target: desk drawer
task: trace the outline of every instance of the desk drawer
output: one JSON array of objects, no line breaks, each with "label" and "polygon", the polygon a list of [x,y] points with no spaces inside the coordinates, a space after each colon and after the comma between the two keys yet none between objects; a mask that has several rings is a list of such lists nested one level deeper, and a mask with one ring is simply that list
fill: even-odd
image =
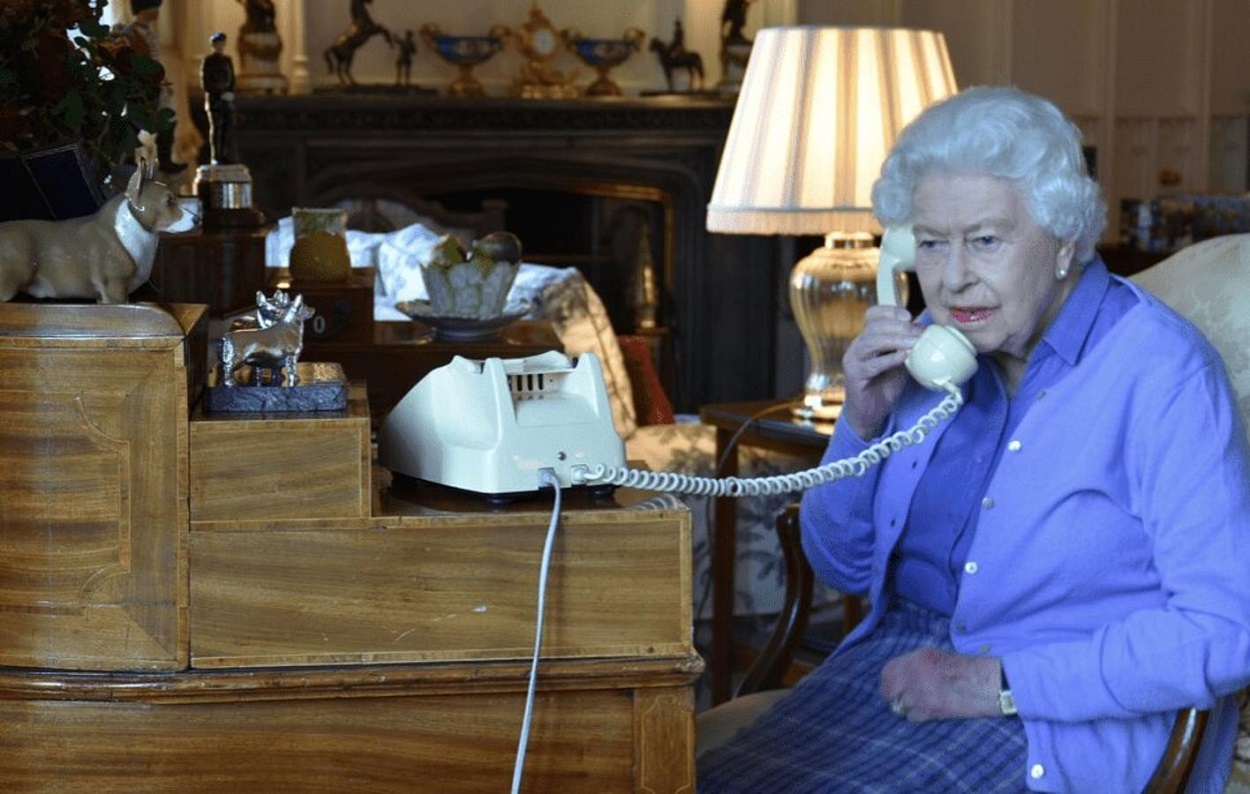
[{"label": "desk drawer", "polygon": [[[191,537],[191,654],[193,667],[312,665],[355,663],[524,659],[532,653],[539,568],[548,517],[544,512],[472,514],[277,525],[194,522]],[[687,510],[638,508],[566,511],[555,548],[548,585],[544,657],[678,656],[691,653],[690,519]]]},{"label": "desk drawer", "polygon": [[327,517],[358,518],[370,516],[372,495],[369,411],[364,387],[355,383],[349,387],[347,410],[322,415],[303,413],[206,414],[198,407],[190,422],[190,517],[192,521],[250,521],[270,517],[296,520]]},{"label": "desk drawer", "polygon": [[[158,676],[17,674],[0,670],[0,744],[0,777],[8,791],[175,792],[362,792],[406,794],[468,794],[507,791],[524,710],[527,665],[521,663],[466,663],[447,665],[382,666],[256,671],[192,671]],[[625,660],[546,663],[536,700],[525,769],[525,792],[693,792],[693,681],[701,668],[674,660]]]}]

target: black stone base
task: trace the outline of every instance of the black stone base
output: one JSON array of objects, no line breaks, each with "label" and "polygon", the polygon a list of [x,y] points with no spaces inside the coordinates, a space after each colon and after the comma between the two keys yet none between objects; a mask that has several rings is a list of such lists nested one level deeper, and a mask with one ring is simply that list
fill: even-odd
[{"label": "black stone base", "polygon": [[292,387],[281,386],[281,374],[262,370],[260,383],[252,384],[252,367],[243,367],[236,374],[236,386],[227,386],[220,383],[220,369],[215,367],[205,394],[204,410],[210,413],[297,412],[345,411],[347,404],[347,381],[342,365],[331,362],[298,362],[297,367],[299,383]]}]

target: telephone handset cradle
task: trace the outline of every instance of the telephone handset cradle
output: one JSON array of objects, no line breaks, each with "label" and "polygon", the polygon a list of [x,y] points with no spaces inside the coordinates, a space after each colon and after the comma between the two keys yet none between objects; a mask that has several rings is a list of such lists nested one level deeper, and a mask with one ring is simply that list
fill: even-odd
[{"label": "telephone handset cradle", "polygon": [[[946,390],[948,384],[961,385],[973,375],[977,368],[975,348],[963,333],[954,328],[934,324],[927,327],[914,346],[905,363],[906,368],[917,381],[927,388],[938,391]],[[877,281],[878,305],[898,305],[894,281],[899,270],[914,270],[915,250],[914,236],[910,227],[897,226],[887,229],[882,239]]]}]

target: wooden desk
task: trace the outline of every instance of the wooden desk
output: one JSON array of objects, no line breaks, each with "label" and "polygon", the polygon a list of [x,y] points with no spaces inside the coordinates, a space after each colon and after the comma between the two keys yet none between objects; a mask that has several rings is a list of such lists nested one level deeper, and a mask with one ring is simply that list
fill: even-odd
[{"label": "wooden desk", "polygon": [[[92,791],[484,792],[508,790],[524,708],[539,567],[549,511],[547,498],[501,510],[458,494],[427,488],[383,498],[383,517],[367,520],[193,522],[190,535],[189,669],[159,673],[0,669],[0,776],[12,790],[89,786]],[[689,514],[678,505],[660,510],[622,500],[601,505],[572,497],[563,518],[549,581],[547,623],[523,789],[527,792],[693,792],[693,683],[703,669],[691,641]]]},{"label": "wooden desk", "polygon": [[[0,505],[6,548],[0,564],[0,773],[7,790],[398,792],[508,791],[524,707],[540,562],[552,503],[548,495],[498,508],[479,498],[430,486],[396,485],[370,465],[367,400],[361,386],[352,388],[347,410],[330,415],[268,414],[205,417],[190,406],[203,366],[188,339],[205,326],[203,306],[168,317],[157,307],[0,305],[0,358],[8,392],[0,415]],[[671,792],[693,791],[693,683],[703,670],[691,637],[690,513],[676,500],[620,491],[602,502],[576,492],[567,498],[551,570],[536,706],[524,777],[524,791]]]},{"label": "wooden desk", "polygon": [[[716,461],[725,460],[717,476],[737,476],[739,469],[737,450],[744,446],[758,447],[811,458],[813,465],[819,461],[832,433],[833,423],[815,423],[795,418],[790,412],[791,401],[782,402],[766,400],[706,405],[700,411],[701,422],[716,427]],[[712,585],[712,637],[709,663],[713,702],[720,703],[731,698],[734,663],[733,614],[734,610],[737,506],[735,498],[723,497],[716,500],[714,530],[711,553]],[[733,455],[723,455],[738,432]]]}]

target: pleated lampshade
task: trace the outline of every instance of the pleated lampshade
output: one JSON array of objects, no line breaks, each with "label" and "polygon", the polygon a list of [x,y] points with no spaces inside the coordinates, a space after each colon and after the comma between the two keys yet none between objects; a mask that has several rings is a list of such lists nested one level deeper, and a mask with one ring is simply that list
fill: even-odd
[{"label": "pleated lampshade", "polygon": [[762,29],[755,38],[708,208],[707,230],[724,233],[801,235],[843,231],[879,231],[870,211],[870,190],[887,152],[901,128],[927,105],[957,90],[943,35],[932,31],[894,28],[793,26]]}]

